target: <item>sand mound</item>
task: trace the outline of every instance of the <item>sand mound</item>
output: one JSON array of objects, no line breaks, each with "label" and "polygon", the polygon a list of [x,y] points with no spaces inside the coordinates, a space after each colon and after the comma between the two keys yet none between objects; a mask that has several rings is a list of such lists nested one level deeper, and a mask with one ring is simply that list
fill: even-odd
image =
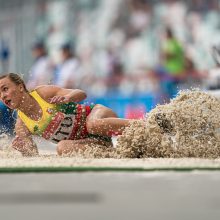
[{"label": "sand mound", "polygon": [[126,129],[122,136],[120,136],[118,140],[117,155],[124,157],[192,157],[215,158],[220,157],[220,103],[218,99],[200,91],[184,91],[179,93],[179,95],[168,104],[164,105],[159,105],[148,114],[147,113],[146,118],[141,121],[132,123],[130,127]]},{"label": "sand mound", "polygon": [[216,158],[220,156],[220,103],[218,99],[201,91],[196,90],[194,91],[183,91],[179,93],[177,97],[168,104],[163,105],[159,105],[149,113],[146,116],[143,120],[135,120],[131,122],[131,126],[126,129],[121,136],[118,137],[116,148],[111,148],[104,146],[88,146],[88,149],[84,152],[80,152],[83,157],[89,157],[102,158],[107,157],[122,158],[171,157],[175,158],[184,157]]}]

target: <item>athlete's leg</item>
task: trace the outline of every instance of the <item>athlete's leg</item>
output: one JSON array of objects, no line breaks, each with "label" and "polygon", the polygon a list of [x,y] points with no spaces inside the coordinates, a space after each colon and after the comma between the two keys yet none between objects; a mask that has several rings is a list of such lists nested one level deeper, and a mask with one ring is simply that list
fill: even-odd
[{"label": "athlete's leg", "polygon": [[105,136],[109,136],[121,134],[124,129],[129,125],[130,120],[118,118],[116,114],[111,109],[101,105],[96,105],[91,112],[87,118],[87,120],[86,124],[88,133],[93,134],[101,135]]},{"label": "athlete's leg", "polygon": [[63,156],[70,156],[79,151],[80,150],[84,151],[86,149],[86,145],[91,144],[97,144],[104,145],[108,146],[112,144],[111,142],[107,142],[93,138],[84,138],[86,139],[72,140],[63,140],[58,143],[57,147],[57,151],[58,155]]}]

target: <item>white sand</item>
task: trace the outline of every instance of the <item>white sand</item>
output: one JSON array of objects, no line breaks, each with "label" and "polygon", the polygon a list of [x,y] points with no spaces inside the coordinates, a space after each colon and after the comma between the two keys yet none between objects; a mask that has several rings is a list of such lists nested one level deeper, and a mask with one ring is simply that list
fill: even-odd
[{"label": "white sand", "polygon": [[156,158],[134,159],[118,159],[110,158],[94,159],[89,159],[73,157],[62,157],[56,156],[55,152],[47,151],[40,150],[40,155],[36,157],[23,157],[18,154],[10,155],[4,151],[0,151],[0,168],[8,167],[12,168],[13,167],[70,167],[96,167],[103,168],[101,167],[114,168],[139,168],[150,169],[171,168],[169,169],[176,168],[220,168],[220,159],[212,159],[190,158]]}]

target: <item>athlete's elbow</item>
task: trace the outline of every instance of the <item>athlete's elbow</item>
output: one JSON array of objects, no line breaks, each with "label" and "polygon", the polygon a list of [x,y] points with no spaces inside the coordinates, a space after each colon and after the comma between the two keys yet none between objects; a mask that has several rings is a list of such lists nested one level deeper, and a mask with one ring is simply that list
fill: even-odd
[{"label": "athlete's elbow", "polygon": [[87,98],[87,95],[85,91],[81,90],[80,89],[81,96],[83,100]]},{"label": "athlete's elbow", "polygon": [[73,99],[74,97],[74,101],[77,102],[83,101],[83,100],[87,98],[87,95],[85,91],[78,89],[76,90],[74,90],[74,92],[72,96]]},{"label": "athlete's elbow", "polygon": [[87,97],[87,95],[84,91],[84,99],[88,98]]}]

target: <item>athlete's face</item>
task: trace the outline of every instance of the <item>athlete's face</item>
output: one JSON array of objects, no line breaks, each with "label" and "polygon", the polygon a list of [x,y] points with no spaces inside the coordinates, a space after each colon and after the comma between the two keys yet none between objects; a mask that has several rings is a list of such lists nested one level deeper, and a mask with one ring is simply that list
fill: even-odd
[{"label": "athlete's face", "polygon": [[7,77],[0,79],[0,98],[2,102],[10,108],[12,109],[16,109],[20,104],[22,102],[24,91],[23,85],[21,84],[17,85],[13,82]]}]

